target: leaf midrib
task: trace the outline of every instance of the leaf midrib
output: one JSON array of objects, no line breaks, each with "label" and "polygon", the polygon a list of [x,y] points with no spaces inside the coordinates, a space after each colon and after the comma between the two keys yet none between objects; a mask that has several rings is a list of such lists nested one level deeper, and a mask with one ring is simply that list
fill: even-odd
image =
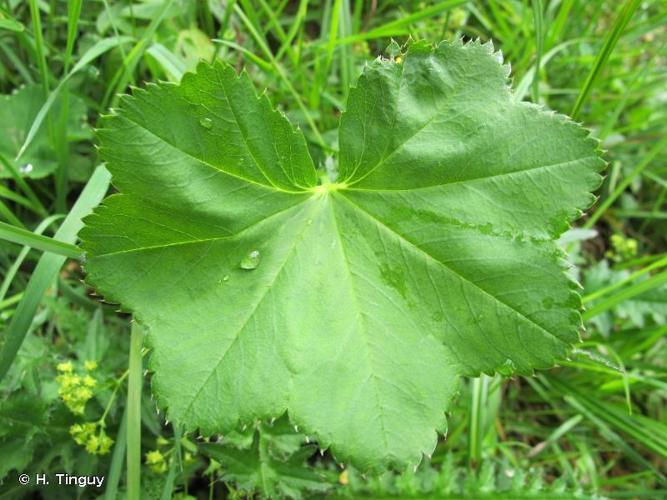
[{"label": "leaf midrib", "polygon": [[[405,137],[389,151],[390,141],[387,145],[380,160],[357,179],[353,179],[362,163],[359,163],[345,181],[352,186],[362,181],[376,171],[407,144],[426,129],[435,120],[441,116],[440,114],[455,98],[460,96],[460,92],[462,83],[456,83],[442,102],[439,102],[437,107],[434,111],[432,116],[428,118],[425,122]],[[399,81],[399,86],[394,107],[394,115],[390,131],[393,132],[396,124],[399,111],[398,106],[402,95],[401,93],[404,87],[404,70],[405,66],[403,63],[401,70]],[[462,113],[458,112],[456,116]]]},{"label": "leaf midrib", "polygon": [[599,160],[598,156],[585,156],[579,158],[558,162],[551,164],[541,165],[495,174],[468,178],[460,180],[450,181],[423,186],[403,188],[356,188],[353,184],[346,188],[347,190],[365,192],[406,192],[432,189],[447,186],[457,185],[506,177],[511,177],[515,175],[523,175],[529,172],[545,170],[553,168],[565,167],[570,165],[589,160]]},{"label": "leaf midrib", "polygon": [[[294,237],[291,248],[286,253],[285,259],[281,262],[270,283],[264,287],[263,293],[259,296],[246,317],[241,324],[236,330],[234,337],[213,367],[204,381],[194,394],[190,402],[183,411],[183,414],[187,414],[191,409],[201,392],[208,383],[213,375],[219,368],[228,353],[238,340],[250,320],[271,290],[284,269],[286,264],[291,258],[300,241],[303,234],[310,226],[308,223],[309,217],[305,215],[302,218],[302,225],[299,232]],[[308,211],[308,215],[312,215],[315,210],[320,207],[314,199],[313,207]],[[302,209],[304,204],[298,204]]]},{"label": "leaf midrib", "polygon": [[175,144],[149,128],[135,120],[131,119],[127,114],[118,114],[117,117],[131,123],[150,134],[154,137],[170,147],[174,150],[206,167],[213,169],[217,172],[242,181],[259,187],[265,189],[290,194],[302,194],[308,192],[305,190],[297,191],[293,191],[282,188],[272,184],[269,185],[261,183],[238,174],[223,170],[224,167],[218,167],[180,148]]},{"label": "leaf midrib", "polygon": [[[95,255],[95,258],[109,257],[146,251],[182,246],[192,244],[197,244],[225,240],[232,240],[240,236],[251,229],[293,209],[300,207],[313,197],[311,196],[298,203],[289,206],[271,214],[243,228],[235,233],[217,237],[188,240],[164,244],[139,247],[102,254]],[[131,196],[129,195],[121,195],[124,196]]]},{"label": "leaf midrib", "polygon": [[[362,323],[363,314],[360,306],[352,279],[352,274],[349,266],[349,262],[339,227],[334,207],[333,199],[328,196],[325,200],[331,207],[331,215],[335,229],[336,238],[337,238],[345,267],[347,280],[348,281],[350,293],[354,299],[355,304],[360,318],[360,323]],[[381,403],[377,381],[377,377],[372,369],[370,369],[370,377],[372,381],[376,404],[379,410],[381,427],[381,432],[385,449],[389,449],[385,421],[384,407]],[[363,324],[359,326],[362,333],[364,346],[369,364],[372,365],[371,355],[364,329]]]}]

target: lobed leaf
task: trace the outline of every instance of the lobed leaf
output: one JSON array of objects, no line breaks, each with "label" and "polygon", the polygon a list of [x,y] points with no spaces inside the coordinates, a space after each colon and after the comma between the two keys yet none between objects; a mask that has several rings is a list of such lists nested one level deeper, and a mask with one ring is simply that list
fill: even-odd
[{"label": "lobed leaf", "polygon": [[124,304],[149,330],[154,394],[171,419],[208,434],[229,432],[239,424],[289,413],[291,421],[332,449],[337,458],[364,468],[415,463],[433,451],[460,374],[523,373],[550,366],[578,340],[580,300],[576,285],[566,277],[564,260],[554,240],[591,202],[604,164],[587,132],[566,118],[512,99],[507,82],[508,71],[490,45],[414,42],[400,59],[377,59],[366,67],[340,121],[339,178],[320,185],[304,139],[263,97],[257,97],[248,77],[221,63],[201,65],[178,85],[162,83],[127,95],[99,133],[102,154],[121,194],[111,196],[88,220],[82,235],[90,281],[109,299]]}]

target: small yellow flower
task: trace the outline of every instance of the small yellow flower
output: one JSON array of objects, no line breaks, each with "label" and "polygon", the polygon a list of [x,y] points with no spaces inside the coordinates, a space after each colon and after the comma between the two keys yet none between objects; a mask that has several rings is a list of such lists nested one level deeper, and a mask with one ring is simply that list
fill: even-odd
[{"label": "small yellow flower", "polygon": [[75,402],[77,403],[72,403],[69,405],[70,411],[76,415],[83,415],[84,411],[85,405],[79,402]]},{"label": "small yellow flower", "polygon": [[145,454],[146,462],[146,463],[150,465],[159,463],[163,461],[164,461],[164,457],[162,453],[158,450],[152,450],[154,451],[150,451]]},{"label": "small yellow flower", "polygon": [[99,440],[98,454],[103,455],[108,453],[114,441],[101,429]]},{"label": "small yellow flower", "polygon": [[88,388],[84,387],[78,387],[75,391],[75,395],[77,399],[78,399],[82,402],[87,402],[93,395],[92,391]]},{"label": "small yellow flower", "polygon": [[95,361],[90,361],[90,360],[84,362],[84,368],[88,371],[92,371],[96,369],[98,365],[97,364]]},{"label": "small yellow flower", "polygon": [[103,423],[97,422],[89,422],[82,424],[74,424],[70,427],[69,431],[75,442],[79,445],[84,446],[89,453],[103,455],[109,452],[112,445],[113,441],[104,431]]},{"label": "small yellow flower", "polygon": [[[93,389],[98,383],[97,379],[86,372],[78,374],[74,371],[72,363],[68,362],[62,363],[57,367],[60,374],[55,379],[58,384],[58,394],[63,401],[72,413],[79,415],[84,413],[86,403],[94,396]],[[88,360],[85,364],[88,370],[93,369],[97,364]]]},{"label": "small yellow flower", "polygon": [[69,388],[73,386],[77,385],[80,379],[77,375],[73,375],[69,373],[65,373],[56,377],[56,381],[60,384],[62,390]]},{"label": "small yellow flower", "polygon": [[145,456],[146,460],[146,463],[152,471],[158,473],[162,473],[166,472],[167,468],[167,463],[163,454],[158,450],[152,450],[154,451],[147,452]]},{"label": "small yellow flower", "polygon": [[94,435],[93,435],[89,437],[87,442],[85,448],[89,453],[94,454],[97,452],[99,445],[99,440],[98,436]]},{"label": "small yellow flower", "polygon": [[343,485],[347,485],[349,482],[349,477],[348,470],[346,469],[342,471],[339,476],[339,483]]},{"label": "small yellow flower", "polygon": [[59,363],[56,367],[57,371],[65,373],[71,373],[73,370],[73,366],[71,362],[67,361],[68,362]]}]

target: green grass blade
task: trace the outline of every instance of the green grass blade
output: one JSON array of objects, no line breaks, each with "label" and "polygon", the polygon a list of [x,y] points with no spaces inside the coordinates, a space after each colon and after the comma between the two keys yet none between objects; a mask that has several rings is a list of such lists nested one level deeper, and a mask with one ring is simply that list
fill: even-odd
[{"label": "green grass blade", "polygon": [[35,45],[35,51],[37,59],[37,64],[39,69],[40,77],[44,92],[44,97],[48,96],[49,90],[48,74],[42,30],[39,8],[37,0],[29,0],[29,4],[32,22],[33,34]]},{"label": "green grass blade", "polygon": [[102,108],[106,109],[107,103],[111,103],[112,108],[120,97],[119,93],[125,90],[133,77],[134,72],[141,58],[147,49],[152,38],[155,32],[165,18],[174,0],[167,0],[162,6],[159,12],[151,21],[140,38],[132,49],[124,59],[122,66],[114,76],[111,83],[108,87],[102,102]]},{"label": "green grass blade", "polygon": [[81,12],[82,0],[69,0],[68,5],[68,24],[66,48],[64,58],[64,74],[68,72],[71,61],[75,40],[76,40],[78,24]]},{"label": "green grass blade", "polygon": [[17,218],[14,214],[4,202],[4,201],[0,200],[0,216],[6,220],[11,224],[17,227],[24,227],[24,226],[21,220]]},{"label": "green grass blade", "polygon": [[49,95],[46,101],[37,114],[16,157],[16,161],[20,158],[32,142],[48,113],[65,84],[71,77],[98,57],[121,44],[133,39],[130,37],[121,37],[120,39],[112,38],[107,38],[100,40],[89,48],[66,76],[62,78],[58,85]]},{"label": "green grass blade", "polygon": [[273,72],[273,68],[272,64],[261,58],[257,56],[250,50],[234,42],[226,40],[218,39],[211,40],[216,43],[224,46],[229,47],[242,53],[246,56],[255,64],[265,71],[269,73]]},{"label": "green grass blade", "polygon": [[330,150],[323,138],[311,115],[310,111],[305,105],[299,94],[296,91],[286,74],[285,71],[275,58],[262,35],[256,30],[251,21],[242,9],[237,4],[235,7],[237,14],[269,60],[276,73],[286,86],[288,90],[292,95],[300,109],[302,111],[317,144],[325,150]]},{"label": "green grass blade", "polygon": [[661,210],[654,211],[632,210],[614,210],[614,215],[620,218],[629,218],[646,219],[667,220],[667,211],[659,211]]},{"label": "green grass blade", "polygon": [[[34,316],[46,290],[52,283],[66,259],[64,256],[47,253],[41,257],[32,275],[21,300],[4,335],[4,342],[0,351],[0,381],[5,377],[31,325]],[[105,167],[100,166],[96,169],[71,210],[56,233],[55,238],[61,241],[72,243],[76,240],[77,235],[83,224],[82,218],[91,212],[93,208],[97,206],[107,191],[110,181],[110,175]]]},{"label": "green grass blade", "polygon": [[654,270],[667,265],[667,257],[663,257],[657,261],[635,272],[623,279],[613,284],[595,291],[595,292],[586,295],[582,298],[582,302],[585,304],[597,299],[630,283],[640,277]]},{"label": "green grass blade", "polygon": [[343,38],[339,38],[336,42],[337,46],[350,44],[366,40],[402,35],[406,34],[406,27],[420,20],[434,16],[469,2],[469,0],[448,0],[420,10],[416,12],[401,18],[384,24],[367,32],[361,33]]},{"label": "green grass blade", "polygon": [[583,227],[588,229],[592,227],[632,182],[635,178],[643,172],[646,168],[667,146],[667,136],[661,139],[651,150],[644,155],[642,159],[632,171],[622,182],[618,184],[614,190],[600,205],[586,222]]},{"label": "green grass blade", "polygon": [[[617,431],[628,433],[629,426],[613,417],[610,412],[611,406],[603,404],[601,401],[587,397],[573,386],[553,376],[540,376],[541,381],[550,389],[559,393],[566,403],[596,425],[603,436],[624,451],[627,456],[636,462],[652,470],[664,481],[664,476],[648,461],[629,444]],[[646,439],[646,436],[641,436],[642,445],[651,444],[650,439]],[[633,419],[637,417],[627,417]]]},{"label": "green grass blade", "polygon": [[585,311],[582,316],[584,320],[588,320],[602,313],[611,309],[622,302],[629,300],[643,293],[645,293],[658,287],[667,282],[667,271],[664,271],[644,281],[639,282],[626,288],[619,293],[615,294]]},{"label": "green grass blade", "polygon": [[299,62],[299,55],[292,50],[292,43],[305,21],[307,13],[309,0],[300,0],[297,12],[294,20],[279,49],[276,53],[276,59],[280,60],[284,52],[291,54],[290,58],[293,64],[298,66]]},{"label": "green grass blade", "polygon": [[539,67],[540,69],[544,42],[544,10],[542,0],[532,0],[534,24],[536,43],[536,48],[535,69],[532,82],[532,102],[539,103]]},{"label": "green grass blade", "polygon": [[104,500],[115,500],[118,496],[118,488],[125,456],[127,437],[126,433],[127,425],[127,407],[123,413],[116,440],[112,454],[111,461],[106,481],[106,487],[104,496]]},{"label": "green grass blade", "polygon": [[27,230],[16,227],[12,225],[0,222],[0,239],[23,245],[46,252],[48,252],[67,257],[77,259],[81,258],[81,252],[77,246],[37,234]]},{"label": "green grass blade", "polygon": [[624,6],[614,22],[612,29],[609,31],[590,71],[578,96],[571,114],[574,119],[577,119],[585,102],[588,98],[599,76],[604,69],[610,56],[614,49],[619,39],[633,15],[635,11],[641,3],[641,0],[627,0]]},{"label": "green grass blade", "polygon": [[173,490],[177,468],[182,467],[181,456],[181,431],[179,425],[173,424],[174,436],[174,451],[169,468],[169,472],[162,491],[161,500],[169,500],[173,498]]},{"label": "green grass blade", "polygon": [[163,45],[159,43],[154,43],[146,52],[154,58],[162,68],[165,74],[174,81],[179,82],[186,70],[186,64],[182,59],[170,51]]},{"label": "green grass blade", "polygon": [[141,496],[141,396],[143,382],[142,361],[141,353],[143,338],[143,327],[133,320],[131,329],[127,405],[127,496],[129,500],[140,500]]},{"label": "green grass blade", "polygon": [[19,173],[11,162],[0,153],[0,164],[9,171],[12,178],[24,193],[31,203],[31,210],[43,217],[47,217],[47,211],[35,193],[25,180]]}]

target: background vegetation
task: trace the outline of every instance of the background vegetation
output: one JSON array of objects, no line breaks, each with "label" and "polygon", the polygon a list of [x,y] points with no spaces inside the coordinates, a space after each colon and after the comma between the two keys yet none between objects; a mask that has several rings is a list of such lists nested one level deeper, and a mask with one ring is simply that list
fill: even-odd
[{"label": "background vegetation", "polygon": [[[160,79],[176,82],[200,60],[222,59],[245,71],[306,134],[315,161],[324,169],[336,147],[336,128],[349,89],[368,60],[382,54],[391,41],[490,38],[511,63],[516,98],[531,100],[575,117],[601,139],[609,166],[597,205],[561,240],[578,269],[586,307],[583,344],[557,367],[529,378],[486,377],[465,381],[450,418],[448,436],[417,470],[366,477],[335,461],[282,419],[211,439],[185,433],[165,420],[151,399],[147,374],[141,404],[142,498],[349,495],[517,497],[523,496],[660,498],[667,496],[667,236],[667,68],[665,56],[667,5],[664,1],[538,0],[445,1],[441,2],[328,0],[166,0],[0,0],[0,216],[0,419],[0,497],[123,497],[132,478],[125,473],[125,447],[139,438],[125,432],[130,317],[99,301],[83,283],[79,261],[65,259],[71,247],[27,236],[16,228],[75,244],[81,217],[104,196],[109,180],[96,154],[93,127],[129,87]],[[20,472],[106,475],[104,491],[23,486],[16,481]],[[45,253],[14,242],[57,252]]]}]

